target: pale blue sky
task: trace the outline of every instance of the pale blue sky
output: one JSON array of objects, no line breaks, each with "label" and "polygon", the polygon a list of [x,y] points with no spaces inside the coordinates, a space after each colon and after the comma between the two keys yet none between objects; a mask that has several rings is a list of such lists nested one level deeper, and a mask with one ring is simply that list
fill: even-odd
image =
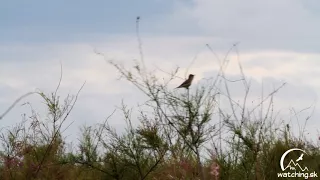
[{"label": "pale blue sky", "polygon": [[[105,54],[107,58],[121,61],[128,65],[132,64],[132,60],[139,58],[137,39],[135,34],[136,16],[141,16],[140,29],[146,61],[150,70],[157,66],[170,72],[175,66],[181,67],[180,77],[184,75],[184,71],[195,56],[199,56],[189,71],[196,74],[195,82],[214,74],[218,63],[205,47],[207,43],[222,57],[232,44],[240,41],[240,59],[247,75],[253,79],[253,96],[260,96],[262,81],[265,88],[284,81],[288,82],[288,86],[278,96],[279,109],[287,109],[291,107],[304,108],[318,100],[320,89],[320,25],[319,2],[315,0],[270,0],[266,1],[246,0],[187,0],[119,0],[115,1],[97,0],[86,1],[64,0],[48,1],[40,0],[18,1],[0,0],[0,95],[0,114],[16,98],[25,93],[38,88],[47,92],[53,91],[58,81],[60,72],[60,62],[62,62],[64,75],[61,90],[62,94],[75,93],[86,79],[87,83],[70,119],[76,121],[67,133],[74,138],[80,125],[100,122],[112,112],[115,106],[120,104],[123,99],[133,106],[144,97],[134,87],[123,81],[117,81],[117,72],[100,57],[95,54],[94,49]],[[2,121],[1,126],[11,125],[21,120],[20,114],[28,112],[28,108],[18,106]],[[239,76],[236,54],[229,56],[232,62],[227,73],[232,77]],[[320,125],[318,120],[320,109],[317,107],[309,129],[314,135]],[[43,112],[39,98],[31,97],[24,101],[30,101]],[[112,122],[120,130],[125,122],[119,121],[120,113]],[[234,91],[236,99],[244,96],[238,91]],[[179,84],[178,80],[169,85],[173,87]],[[158,76],[166,76],[159,72]]]},{"label": "pale blue sky", "polygon": [[[80,41],[85,39],[85,37],[81,38],[81,35],[102,34],[111,34],[134,33],[135,16],[142,16],[144,22],[154,23],[163,16],[173,11],[173,1],[169,0],[160,1],[158,0],[134,0],[136,1],[120,0],[115,1],[101,0],[88,1],[80,0],[67,0],[45,1],[41,0],[19,1],[0,1],[0,35],[1,41],[12,42],[36,42],[59,41]],[[153,26],[146,26],[142,31],[150,31]]]}]

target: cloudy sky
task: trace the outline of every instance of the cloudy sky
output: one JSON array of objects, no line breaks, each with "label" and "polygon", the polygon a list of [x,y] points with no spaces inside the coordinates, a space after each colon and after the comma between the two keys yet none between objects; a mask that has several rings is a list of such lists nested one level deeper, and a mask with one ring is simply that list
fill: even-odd
[{"label": "cloudy sky", "polygon": [[[289,83],[277,94],[277,109],[287,111],[294,107],[297,111],[312,105],[316,107],[312,117],[308,122],[307,130],[314,138],[320,125],[320,110],[317,104],[320,87],[320,23],[319,2],[315,0],[270,0],[266,1],[246,0],[241,1],[231,0],[141,0],[129,1],[119,0],[115,1],[97,0],[85,1],[81,0],[55,1],[32,0],[26,1],[8,1],[0,0],[0,114],[18,97],[27,92],[39,89],[48,93],[54,91],[58,83],[60,74],[60,61],[63,67],[63,77],[60,92],[62,97],[68,93],[75,94],[82,84],[86,81],[70,120],[74,122],[66,134],[71,137],[76,137],[78,127],[84,124],[90,125],[101,121],[111,113],[123,100],[134,107],[143,95],[127,82],[117,80],[118,75],[115,69],[107,63],[103,57],[94,53],[95,50],[104,54],[106,59],[111,59],[130,65],[133,59],[140,59],[136,31],[136,17],[141,16],[140,31],[146,63],[150,69],[157,67],[170,72],[178,65],[181,69],[179,76],[184,77],[184,71],[192,61],[197,56],[189,71],[196,74],[196,83],[203,78],[213,76],[218,67],[218,62],[205,45],[208,44],[221,58],[235,42],[241,42],[237,47],[239,57],[234,51],[229,55],[230,63],[226,73],[235,79],[240,75],[237,66],[238,56],[248,78],[252,79],[252,96],[259,96],[263,85],[266,94],[283,82]],[[32,95],[19,103],[0,123],[2,127],[13,125],[21,120],[21,114],[31,112],[28,108],[20,105],[25,102],[30,102],[38,109],[39,113],[43,113],[41,98]],[[124,125],[119,113],[109,122],[120,130]],[[234,97],[241,99],[244,94],[237,90],[242,87],[235,85],[232,92]],[[298,119],[302,125],[309,111]],[[280,117],[289,122],[290,116]],[[293,125],[298,124],[297,120],[292,120]]]}]

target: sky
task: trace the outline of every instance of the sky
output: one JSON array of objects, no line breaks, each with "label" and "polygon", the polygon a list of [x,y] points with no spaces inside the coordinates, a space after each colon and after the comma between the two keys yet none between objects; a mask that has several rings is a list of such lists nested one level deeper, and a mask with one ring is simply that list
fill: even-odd
[{"label": "sky", "polygon": [[[69,93],[75,94],[85,81],[87,82],[81,92],[77,103],[69,118],[69,122],[75,121],[65,134],[73,139],[79,135],[79,127],[85,124],[90,125],[101,122],[112,113],[115,108],[123,101],[134,108],[144,95],[124,80],[119,81],[117,71],[104,60],[112,60],[131,66],[133,59],[139,59],[139,47],[136,34],[136,17],[141,16],[139,26],[144,56],[147,65],[150,69],[159,68],[166,71],[172,71],[176,66],[180,67],[179,75],[183,77],[186,70],[195,57],[197,57],[189,71],[196,75],[195,84],[204,78],[214,76],[218,68],[218,62],[206,46],[207,43],[222,58],[233,44],[239,42],[237,47],[238,55],[234,50],[230,55],[230,65],[225,73],[235,80],[240,75],[237,65],[239,59],[246,75],[252,82],[251,97],[261,96],[261,88],[267,94],[282,83],[287,82],[286,86],[277,93],[277,108],[286,112],[293,108],[298,111],[310,106],[315,106],[314,112],[308,111],[300,116],[298,120],[292,120],[292,117],[284,113],[282,119],[294,126],[304,123],[304,119],[312,112],[312,117],[308,122],[306,131],[312,138],[316,137],[320,121],[320,110],[317,104],[320,88],[320,33],[320,15],[319,2],[315,0],[271,0],[267,1],[247,0],[240,1],[232,0],[154,0],[116,1],[96,0],[42,1],[38,0],[20,1],[14,0],[8,1],[0,0],[0,113],[4,112],[14,100],[23,94],[38,89],[48,93],[54,91],[59,81],[61,63],[63,68],[63,77],[59,92],[63,98]],[[41,115],[45,118],[42,100],[36,96],[30,96],[19,103],[2,121],[0,126],[4,127],[11,126],[21,121],[21,114],[30,112],[29,108],[20,104],[31,102]],[[110,120],[110,124],[121,131],[125,124],[118,111]],[[242,85],[236,84],[231,86],[234,99],[243,99]],[[169,85],[173,87],[180,84],[176,81]],[[103,53],[105,57],[97,55],[95,51]]]}]

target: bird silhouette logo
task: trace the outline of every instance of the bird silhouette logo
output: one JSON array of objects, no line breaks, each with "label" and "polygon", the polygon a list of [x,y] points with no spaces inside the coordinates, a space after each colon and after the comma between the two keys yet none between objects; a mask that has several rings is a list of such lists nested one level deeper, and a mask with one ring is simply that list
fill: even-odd
[{"label": "bird silhouette logo", "polygon": [[186,80],[179,86],[176,88],[184,88],[188,89],[192,83],[193,79],[194,79],[194,75],[192,74],[190,74],[187,80]]},{"label": "bird silhouette logo", "polygon": [[303,160],[303,154],[304,156],[303,152],[298,159],[295,161],[298,162],[300,161]]}]

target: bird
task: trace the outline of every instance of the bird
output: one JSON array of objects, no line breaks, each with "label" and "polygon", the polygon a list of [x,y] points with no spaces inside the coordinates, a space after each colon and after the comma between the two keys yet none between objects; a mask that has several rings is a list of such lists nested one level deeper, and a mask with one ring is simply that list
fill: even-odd
[{"label": "bird", "polygon": [[300,157],[295,161],[297,162],[303,160],[303,155],[305,154],[301,154]]},{"label": "bird", "polygon": [[195,75],[191,74],[190,74],[188,79],[186,80],[179,86],[176,88],[184,88],[188,89],[191,84],[193,80]]}]

